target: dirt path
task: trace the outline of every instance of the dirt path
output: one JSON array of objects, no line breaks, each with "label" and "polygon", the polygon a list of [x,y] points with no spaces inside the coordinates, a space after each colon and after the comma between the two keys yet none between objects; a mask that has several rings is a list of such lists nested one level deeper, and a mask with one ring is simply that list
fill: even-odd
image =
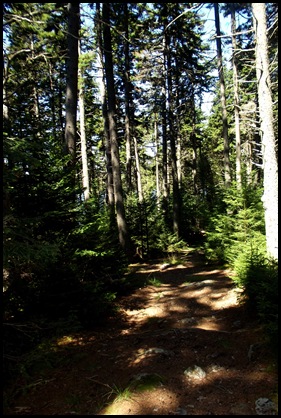
[{"label": "dirt path", "polygon": [[206,266],[201,257],[187,255],[179,265],[169,265],[161,271],[161,260],[131,267],[135,272],[135,277],[146,278],[151,284],[119,299],[120,311],[116,318],[112,318],[108,326],[97,331],[65,336],[57,341],[52,354],[63,359],[56,369],[43,367],[34,374],[32,381],[7,409],[5,415],[148,415],[256,415],[255,403],[258,398],[275,398],[277,390],[277,371],[264,342],[264,337],[256,322],[250,319],[237,299],[238,293],[226,271]]}]

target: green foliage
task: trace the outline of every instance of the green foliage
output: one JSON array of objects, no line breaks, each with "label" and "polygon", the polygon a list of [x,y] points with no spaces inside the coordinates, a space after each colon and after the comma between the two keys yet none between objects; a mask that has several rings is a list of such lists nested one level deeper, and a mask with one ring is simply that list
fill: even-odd
[{"label": "green foliage", "polygon": [[68,250],[71,254],[71,258],[74,264],[81,283],[95,283],[96,285],[102,283],[107,288],[113,281],[121,278],[127,264],[127,260],[124,254],[120,248],[116,231],[111,229],[110,215],[107,211],[96,213],[95,208],[87,206],[81,210],[79,219],[80,225],[72,231],[68,238]]},{"label": "green foliage", "polygon": [[257,313],[264,326],[275,345],[277,343],[278,331],[278,263],[275,259],[270,259],[266,256],[266,252],[257,247],[258,248],[248,248],[247,251],[240,252],[234,263],[235,276],[233,279],[237,285],[243,288],[243,292],[246,297],[249,307]]},{"label": "green foliage", "polygon": [[161,233],[160,233],[158,238],[156,242],[156,247],[157,247],[163,251],[171,253],[176,252],[181,249],[186,248],[187,244],[184,240],[178,238],[176,234],[172,234],[172,233],[166,230],[165,230]]},{"label": "green foliage", "polygon": [[3,236],[4,240],[3,263],[4,267],[9,268],[23,268],[28,269],[36,265],[45,268],[51,260],[53,262],[57,260],[60,253],[59,242],[48,242],[40,235],[35,238],[31,232],[41,220],[35,219],[20,219],[11,215],[4,218],[4,232]]},{"label": "green foliage", "polygon": [[147,284],[157,287],[161,287],[162,283],[160,280],[154,277],[151,277],[153,278],[149,278],[147,281]]},{"label": "green foliage", "polygon": [[[207,200],[203,198],[199,195],[191,195],[188,193],[184,193],[183,197],[181,222],[182,234],[188,243],[193,243],[199,239],[201,234],[201,230],[205,230],[210,217],[211,209],[209,205]],[[215,193],[212,194],[213,198],[215,198]]]},{"label": "green foliage", "polygon": [[261,199],[261,189],[249,187],[244,187],[241,191],[237,190],[234,183],[233,187],[226,190],[223,199],[225,209],[224,212],[217,213],[210,218],[205,246],[206,256],[210,259],[231,263],[236,259],[237,255],[240,251],[244,251],[245,246],[255,246],[265,245],[264,228],[264,214]]},{"label": "green foliage", "polygon": [[[68,169],[70,157],[63,154],[66,71],[65,58],[67,31],[66,3],[4,3],[4,119],[3,144],[4,226],[3,243],[4,279],[3,308],[5,323],[5,356],[18,358],[49,333],[58,333],[95,326],[116,312],[115,301],[118,294],[145,283],[132,275],[124,276],[128,261],[119,245],[116,224],[106,209],[105,196],[104,122],[96,80],[96,34],[87,25],[81,2],[81,52],[79,66],[82,73],[78,84],[84,90],[88,163],[92,198],[86,203],[82,200],[80,144],[77,140],[76,185],[72,182],[73,173]],[[214,77],[206,73],[215,64],[206,62],[202,20],[196,9],[187,13],[186,4],[125,4],[112,3],[112,28],[114,72],[116,84],[118,139],[122,180],[126,179],[126,153],[124,137],[127,103],[124,80],[129,79],[131,131],[137,140],[145,202],[140,204],[135,191],[131,192],[129,185],[124,184],[126,193],[126,216],[133,244],[141,249],[143,257],[176,252],[200,236],[201,229],[208,229],[206,252],[209,257],[231,263],[238,271],[242,281],[247,282],[250,261],[256,250],[265,247],[263,212],[260,190],[246,186],[239,194],[234,187],[225,193],[221,191],[222,176],[221,165],[223,149],[221,114],[218,89],[208,127],[202,125],[202,113],[196,108],[203,92],[213,87]],[[180,192],[181,220],[181,240],[172,232],[173,202],[171,179],[167,214],[157,205],[155,181],[156,168],[155,159],[147,149],[155,151],[155,122],[158,135],[158,154],[160,190],[162,185],[162,152],[165,112],[163,105],[166,101],[175,117],[173,126],[167,117],[167,137],[173,128],[179,145],[182,179]],[[170,73],[172,85],[171,98],[163,96],[168,76],[162,67],[169,62],[159,49],[159,40],[164,33],[169,37]],[[264,294],[257,297],[256,305],[267,319],[270,282],[265,282]],[[233,110],[232,74],[226,71],[228,108]],[[274,63],[277,44],[275,27],[271,25],[271,59]],[[255,79],[250,77],[253,82],[245,85],[247,92],[241,103],[248,103],[248,93],[255,94]],[[245,122],[241,125],[242,141],[253,139]],[[132,148],[132,189],[136,189],[134,152]],[[233,135],[234,129],[230,129],[231,164],[235,159]],[[260,286],[251,293],[249,283],[249,297],[254,298],[263,284],[260,278]],[[128,56],[125,47],[126,29],[129,37]],[[128,29],[124,17],[125,6],[128,10]],[[268,274],[268,267],[259,266],[255,268]],[[278,69],[272,71],[273,80],[277,81]],[[12,362],[8,362],[8,369],[13,372]],[[156,280],[151,279],[151,284],[159,285]],[[230,127],[232,123],[229,111],[228,120]],[[168,161],[170,152],[168,139]]]},{"label": "green foliage", "polygon": [[[155,198],[151,198],[140,205],[136,196],[132,194],[128,194],[126,201],[126,207],[129,215],[128,220],[128,224],[130,228],[131,236],[132,240],[136,247],[144,248],[144,256],[149,256],[153,253],[162,254],[165,252],[175,252],[180,249],[185,248],[187,244],[183,239],[179,239],[170,229],[166,224],[165,220],[164,220],[162,211],[159,207],[158,209]],[[147,247],[150,250],[148,255],[146,251]]]},{"label": "green foliage", "polygon": [[110,386],[110,391],[105,394],[104,396],[108,398],[106,399],[112,398],[113,395],[114,397],[114,402],[117,402],[123,400],[127,400],[131,398],[132,394],[130,387],[127,387],[123,389],[117,385],[116,384],[112,384],[114,385]]},{"label": "green foliage", "polygon": [[264,212],[261,199],[262,193],[262,189],[257,187],[248,186],[244,186],[242,190],[237,190],[235,183],[230,189],[225,192],[223,199],[225,210],[211,217],[205,245],[206,254],[209,259],[228,263],[235,273],[233,280],[239,286],[243,288],[247,303],[252,311],[256,313],[271,335],[274,340],[277,336],[278,302],[278,275],[277,262],[273,260],[268,260],[266,253],[266,244],[264,218]]},{"label": "green foliage", "polygon": [[[41,219],[31,218],[23,220],[10,216],[5,218],[4,229],[5,291],[3,295],[4,317],[9,324],[6,331],[5,350],[9,355],[5,361],[5,376],[12,376],[20,371],[10,358],[22,354],[36,345],[40,339],[50,332],[53,334],[78,330],[87,327],[92,327],[102,323],[110,315],[116,313],[115,302],[117,285],[127,265],[127,261],[119,246],[116,234],[111,232],[110,222],[106,213],[95,216],[95,204],[89,208],[81,206],[79,210],[74,211],[77,227],[60,231],[57,239],[52,242],[43,236],[37,234]],[[14,323],[26,323],[30,321],[35,324],[36,331],[42,328],[42,332],[32,333],[27,333],[26,338],[21,338],[21,327],[13,327]],[[20,338],[21,344],[17,344]]]}]

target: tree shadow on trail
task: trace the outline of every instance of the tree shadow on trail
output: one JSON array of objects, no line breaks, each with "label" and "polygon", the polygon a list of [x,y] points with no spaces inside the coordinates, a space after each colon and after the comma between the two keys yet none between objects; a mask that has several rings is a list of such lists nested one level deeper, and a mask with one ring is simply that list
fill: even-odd
[{"label": "tree shadow on trail", "polygon": [[[108,321],[107,326],[95,330],[68,335],[58,341],[52,348],[54,355],[66,362],[43,374],[43,369],[33,376],[33,384],[39,383],[27,390],[27,394],[19,396],[14,406],[27,406],[29,415],[71,414],[124,415],[224,415],[255,415],[255,399],[270,396],[277,386],[276,374],[267,370],[270,363],[266,357],[261,333],[256,322],[249,319],[243,305],[237,302],[234,284],[225,271],[212,266],[195,264],[189,259],[186,263],[168,266],[164,271],[159,270],[163,260],[157,260],[139,265],[130,278],[140,285],[118,299],[119,313]],[[136,379],[160,377],[153,384],[140,391]],[[186,372],[197,367],[201,374],[189,376]],[[15,409],[11,408],[7,415],[14,413]]]}]

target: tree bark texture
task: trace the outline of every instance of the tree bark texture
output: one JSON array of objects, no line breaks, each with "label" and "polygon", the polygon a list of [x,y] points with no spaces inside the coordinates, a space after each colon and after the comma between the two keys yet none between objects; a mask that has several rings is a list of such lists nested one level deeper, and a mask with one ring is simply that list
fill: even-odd
[{"label": "tree bark texture", "polygon": [[[79,89],[79,102],[80,124],[80,135],[81,147],[82,169],[82,182],[84,197],[85,201],[89,200],[90,196],[89,173],[88,168],[87,145],[86,137],[85,118],[84,90],[83,73],[79,68],[79,80],[80,84]],[[82,53],[79,47],[79,55]]]},{"label": "tree bark texture", "polygon": [[218,62],[218,69],[220,84],[221,103],[222,109],[223,134],[224,144],[224,166],[225,184],[226,188],[230,186],[231,179],[230,174],[229,145],[228,132],[227,116],[226,103],[225,90],[224,73],[223,73],[222,54],[221,40],[220,35],[221,35],[220,30],[219,7],[218,3],[214,3],[214,4],[216,31],[217,56]]},{"label": "tree bark texture", "polygon": [[241,142],[240,131],[239,108],[239,98],[238,77],[238,73],[236,53],[237,53],[236,31],[236,27],[235,8],[233,3],[231,3],[231,24],[232,40],[233,60],[232,58],[233,64],[233,74],[234,96],[234,104],[235,126],[236,148],[236,176],[237,188],[241,189],[242,182],[241,173]]},{"label": "tree bark texture", "polygon": [[134,147],[136,163],[136,170],[137,182],[138,200],[141,205],[143,204],[144,199],[143,195],[141,178],[140,163],[138,149],[137,140],[135,136],[133,138],[134,143]]},{"label": "tree bark texture", "polygon": [[[162,209],[163,207],[164,217],[165,221],[167,221],[168,215],[168,198],[169,194],[168,181],[168,158],[167,135],[167,94],[166,81],[166,77],[163,78],[162,97],[161,115],[162,135],[162,170],[163,188]],[[165,36],[163,42],[163,52],[164,56],[163,65],[163,73],[166,74],[166,55]]]},{"label": "tree bark texture", "polygon": [[169,131],[169,135],[171,154],[172,181],[173,197],[173,231],[179,238],[179,230],[180,226],[179,217],[180,212],[179,197],[178,170],[177,172],[176,142],[176,135],[174,123],[174,118],[172,108],[173,108],[172,89],[172,76],[171,47],[170,43],[171,43],[170,37],[166,31],[165,38],[165,42],[167,61],[166,75],[167,77],[167,91],[168,113]]},{"label": "tree bark texture", "polygon": [[268,254],[278,260],[278,169],[275,146],[275,141],[273,119],[273,108],[271,92],[271,86],[269,68],[267,33],[266,18],[265,3],[252,3],[253,21],[256,39],[256,70],[258,85],[258,94],[260,121],[260,126],[262,141],[263,169],[264,173],[264,188],[263,203],[265,211],[265,217],[266,239]]},{"label": "tree bark texture", "polygon": [[104,129],[104,140],[106,159],[107,181],[106,191],[107,195],[106,198],[109,209],[111,222],[113,224],[114,219],[115,215],[114,202],[113,174],[112,172],[111,153],[111,149],[109,133],[109,128],[107,107],[106,86],[105,75],[105,71],[103,63],[103,45],[102,26],[100,10],[100,3],[96,3],[97,13],[97,35],[98,51],[98,55],[100,70],[101,81],[100,88],[102,108],[103,123]]},{"label": "tree bark texture", "polygon": [[130,60],[129,39],[128,16],[128,7],[127,3],[124,3],[124,29],[125,35],[124,44],[125,66],[124,80],[125,102],[125,129],[126,151],[126,175],[128,192],[133,190],[132,179],[132,154],[131,156],[132,141],[131,137],[132,131],[132,121],[130,107],[131,98],[130,95],[131,91],[130,86]]},{"label": "tree bark texture", "polygon": [[67,59],[66,94],[65,137],[65,147],[67,153],[71,154],[73,160],[75,161],[76,155],[76,126],[77,110],[78,88],[78,42],[80,21],[79,12],[79,3],[68,3],[67,9],[68,13],[68,23],[67,46]]},{"label": "tree bark texture", "polygon": [[158,211],[160,208],[160,198],[161,194],[160,187],[159,168],[159,145],[158,130],[158,126],[157,115],[155,112],[154,118],[155,116],[154,123],[154,133],[156,148],[155,164],[156,168],[156,193],[157,205]]},{"label": "tree bark texture", "polygon": [[117,133],[117,128],[115,119],[116,115],[116,104],[114,80],[111,37],[110,26],[110,3],[103,3],[102,15],[104,24],[103,28],[105,73],[106,77],[108,108],[108,112],[109,134],[111,146],[111,156],[113,179],[114,193],[117,224],[120,244],[126,253],[129,253],[130,249],[130,243],[128,230],[125,215],[125,211],[123,197],[123,193],[121,177],[120,163],[118,142]]}]

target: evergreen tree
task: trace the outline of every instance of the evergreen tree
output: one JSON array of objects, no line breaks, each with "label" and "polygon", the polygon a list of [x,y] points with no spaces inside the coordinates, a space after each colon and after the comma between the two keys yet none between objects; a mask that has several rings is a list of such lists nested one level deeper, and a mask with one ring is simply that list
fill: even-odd
[{"label": "evergreen tree", "polygon": [[[251,4],[224,5],[225,15],[232,10],[232,35],[226,39],[233,42],[233,68],[224,68],[226,118],[222,113],[219,78],[212,75],[216,59],[208,55],[210,47],[204,40],[202,5],[179,3],[113,3],[109,4],[49,3],[4,3],[3,135],[4,235],[5,301],[10,319],[40,315],[70,317],[89,325],[89,318],[103,317],[108,301],[113,301],[115,289],[122,287],[120,279],[126,260],[124,254],[132,255],[131,239],[140,257],[149,256],[152,250],[170,251],[182,244],[181,237],[192,244],[202,229],[207,230],[206,253],[232,263],[252,256],[252,247],[264,247],[266,231],[269,253],[275,257],[277,214],[277,168],[275,140],[276,136],[278,80],[276,4],[266,4],[268,46],[260,53],[260,43],[265,34],[264,23],[257,26],[264,32],[256,36],[257,52],[257,75],[254,64],[255,56]],[[214,91],[214,102],[210,116],[204,115],[204,93]],[[273,103],[263,79],[261,74],[271,78]],[[261,168],[261,141],[259,135],[260,125],[262,130],[264,173]],[[265,228],[261,199],[264,174]],[[234,135],[239,120],[241,148]],[[228,154],[224,133],[227,124],[228,128]],[[79,117],[77,121],[77,86],[79,90]],[[229,179],[236,177],[239,187],[234,182],[227,187]],[[268,66],[260,73],[260,66],[268,61]],[[78,68],[78,39],[81,50]],[[219,55],[222,63],[224,40]],[[240,87],[234,91],[233,82]],[[62,153],[66,144],[67,154]]]}]

